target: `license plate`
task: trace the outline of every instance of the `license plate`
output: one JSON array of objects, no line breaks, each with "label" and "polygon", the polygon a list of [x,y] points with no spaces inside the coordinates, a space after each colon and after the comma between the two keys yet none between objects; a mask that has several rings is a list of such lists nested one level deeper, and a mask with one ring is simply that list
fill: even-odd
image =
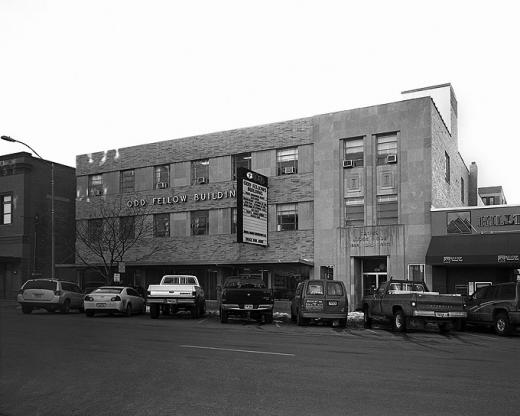
[{"label": "license plate", "polygon": [[449,317],[449,313],[445,312],[436,312],[434,317],[445,318]]},{"label": "license plate", "polygon": [[34,295],[34,296],[39,298],[43,296],[43,294],[37,293],[35,294]]},{"label": "license plate", "polygon": [[174,304],[178,301],[175,299],[167,299],[167,303],[170,304]]},{"label": "license plate", "polygon": [[253,305],[251,304],[248,304],[244,305],[245,309],[253,309]]},{"label": "license plate", "polygon": [[105,307],[106,305],[106,303],[96,303],[96,307]]},{"label": "license plate", "polygon": [[337,306],[338,304],[338,302],[336,301],[330,301],[328,302],[329,306]]}]

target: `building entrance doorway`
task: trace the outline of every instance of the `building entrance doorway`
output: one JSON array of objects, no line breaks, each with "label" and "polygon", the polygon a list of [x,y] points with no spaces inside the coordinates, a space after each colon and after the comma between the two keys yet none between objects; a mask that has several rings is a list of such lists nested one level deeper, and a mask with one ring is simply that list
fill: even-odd
[{"label": "building entrance doorway", "polygon": [[383,283],[387,281],[387,257],[372,257],[368,258],[362,258],[362,274],[363,296],[369,295]]}]

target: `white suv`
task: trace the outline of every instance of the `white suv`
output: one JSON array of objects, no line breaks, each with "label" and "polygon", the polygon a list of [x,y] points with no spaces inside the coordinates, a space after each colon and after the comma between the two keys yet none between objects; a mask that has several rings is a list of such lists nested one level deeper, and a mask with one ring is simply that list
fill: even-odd
[{"label": "white suv", "polygon": [[83,292],[75,283],[48,279],[34,279],[26,281],[18,292],[17,299],[21,306],[24,314],[30,314],[34,308],[43,308],[50,312],[54,312],[55,310],[59,310],[63,313],[67,313],[72,309],[77,309],[82,312],[83,310]]}]

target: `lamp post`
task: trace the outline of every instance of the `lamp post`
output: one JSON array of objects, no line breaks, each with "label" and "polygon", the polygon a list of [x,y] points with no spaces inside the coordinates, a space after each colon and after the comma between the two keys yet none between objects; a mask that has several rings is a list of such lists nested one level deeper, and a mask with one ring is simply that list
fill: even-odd
[{"label": "lamp post", "polygon": [[[55,200],[54,181],[54,164],[55,163],[51,162],[51,278],[54,279],[55,277],[55,209],[54,204]],[[25,143],[19,140],[14,139],[9,136],[1,136],[0,138],[5,141],[19,143],[27,147],[28,148],[41,159],[44,160],[32,147]]]}]

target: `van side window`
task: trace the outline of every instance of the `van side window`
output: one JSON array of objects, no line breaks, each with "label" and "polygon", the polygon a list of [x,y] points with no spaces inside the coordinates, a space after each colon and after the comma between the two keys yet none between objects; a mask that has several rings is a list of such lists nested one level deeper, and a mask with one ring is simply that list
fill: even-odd
[{"label": "van side window", "polygon": [[323,295],[324,293],[323,285],[322,282],[316,282],[314,283],[310,283],[307,288],[307,294],[316,295]]},{"label": "van side window", "polygon": [[342,296],[343,294],[343,290],[342,285],[338,282],[327,282],[327,295],[334,296]]}]

